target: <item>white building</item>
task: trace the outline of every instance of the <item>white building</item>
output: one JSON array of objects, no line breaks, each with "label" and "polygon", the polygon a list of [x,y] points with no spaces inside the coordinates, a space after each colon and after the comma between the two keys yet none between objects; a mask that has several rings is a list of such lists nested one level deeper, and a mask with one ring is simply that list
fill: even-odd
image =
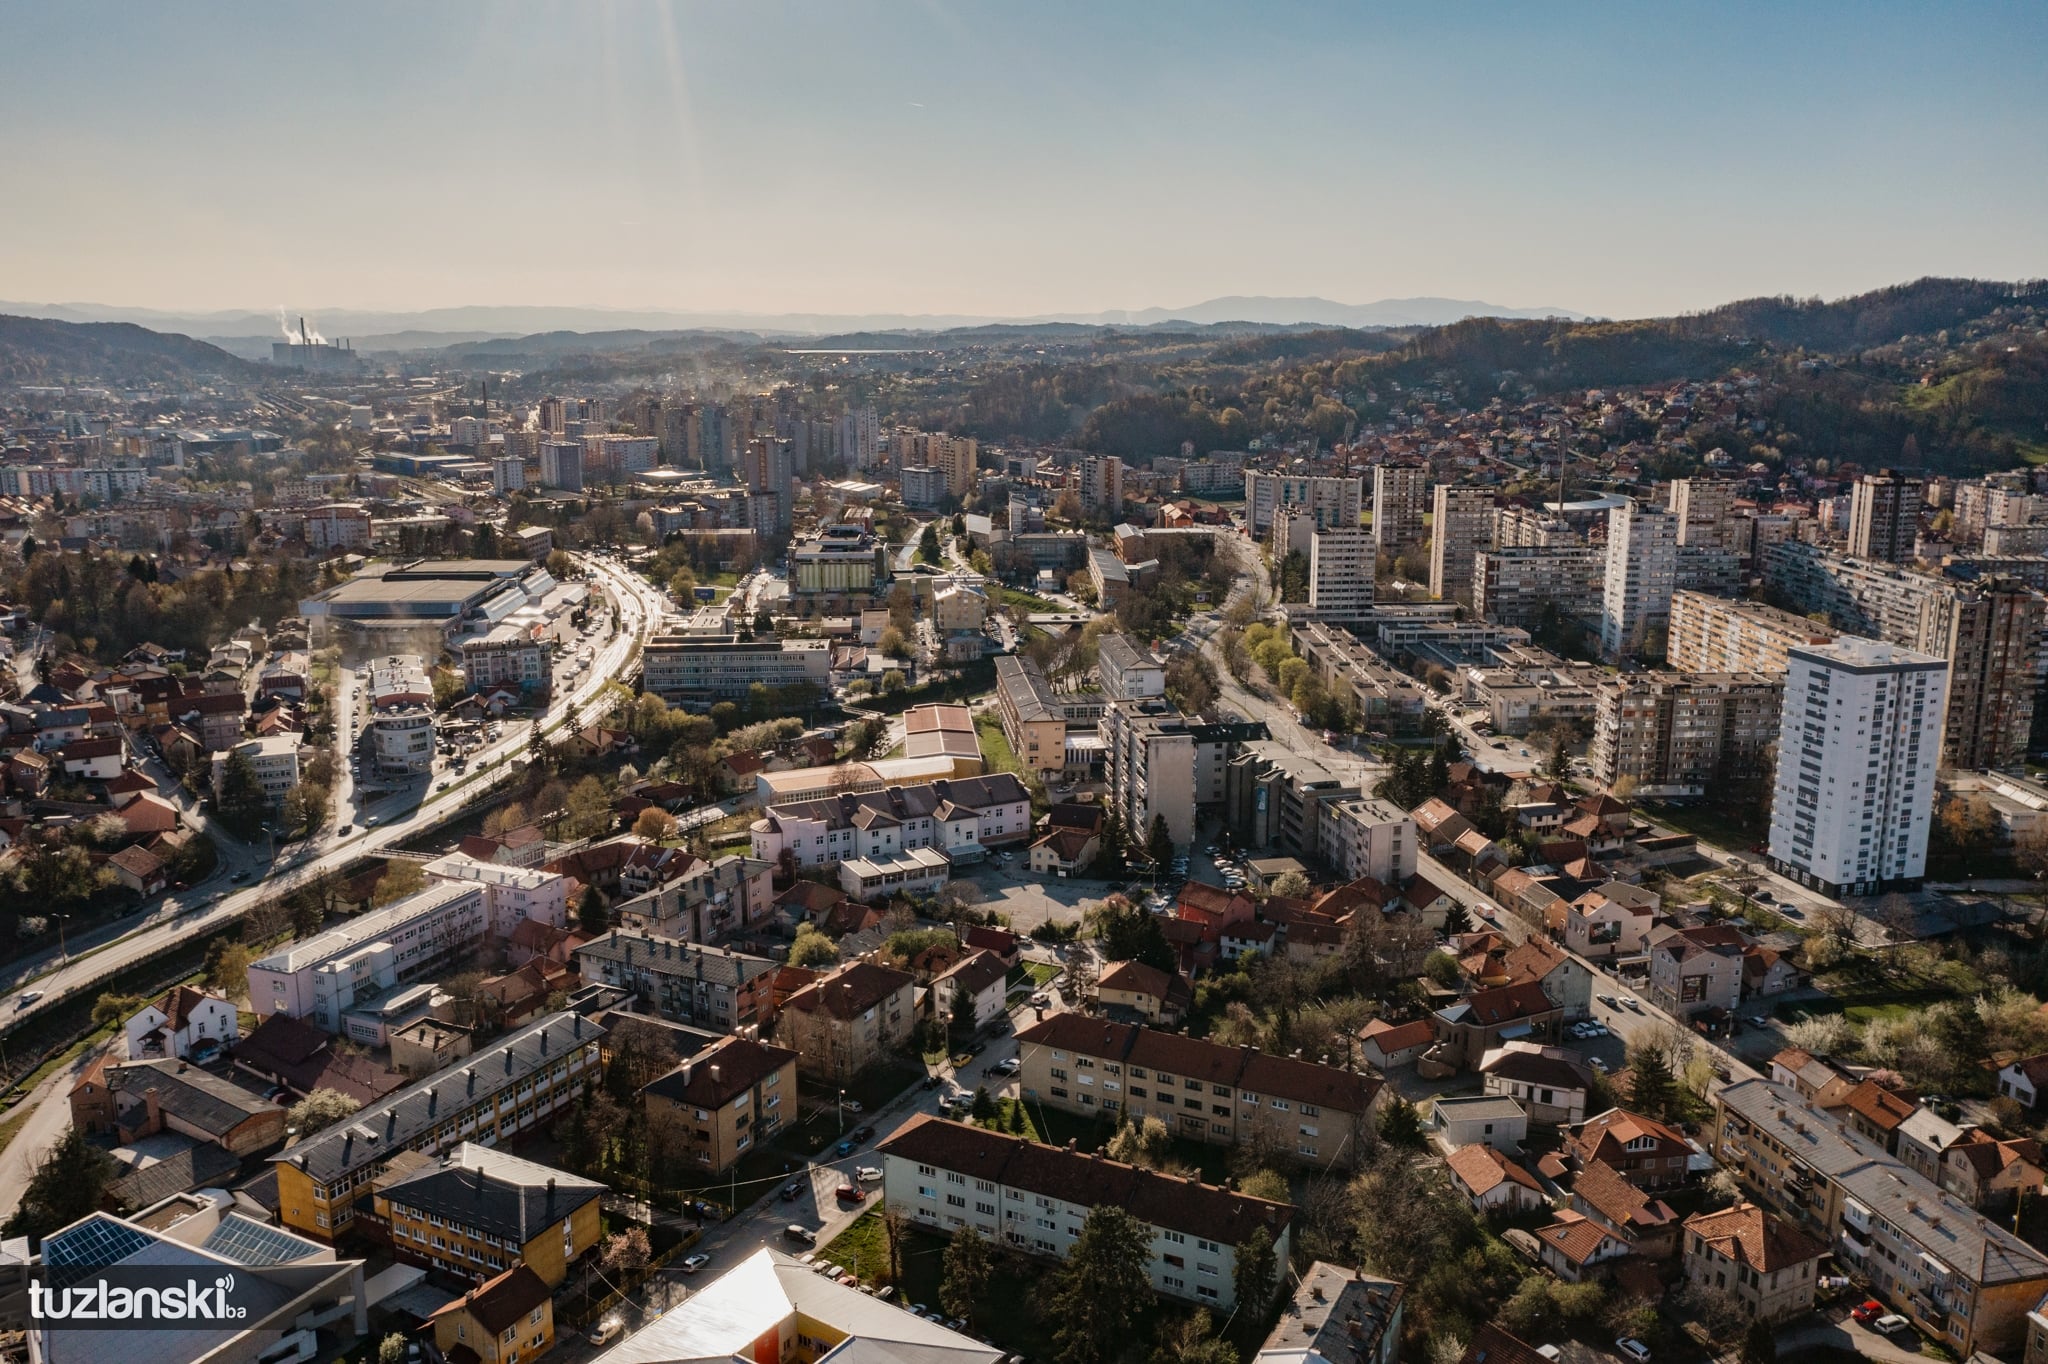
[{"label": "white building", "polygon": [[1430,593],[1440,600],[1471,602],[1477,554],[1493,547],[1495,497],[1492,489],[1440,483],[1435,489],[1431,533]]},{"label": "white building", "polygon": [[465,683],[473,693],[504,685],[528,691],[545,689],[549,681],[547,648],[527,630],[513,624],[501,623],[485,634],[464,637],[460,645]]},{"label": "white building", "polygon": [[883,865],[903,852],[923,848],[935,849],[954,862],[980,860],[986,845],[1024,844],[1031,835],[1029,792],[1014,774],[998,773],[771,805],[751,829],[752,855],[762,861],[777,862],[786,852],[797,868],[833,866],[852,858]]},{"label": "white building", "polygon": [[1649,650],[1660,658],[1665,650],[1660,639],[1668,630],[1672,597],[1676,587],[1678,517],[1673,513],[1646,506],[1632,499],[1611,512],[1601,615],[1602,652],[1611,662]]},{"label": "white building", "polygon": [[281,804],[285,797],[299,782],[299,755],[301,736],[294,731],[250,738],[235,744],[233,748],[212,754],[212,779],[216,800],[220,796],[228,763],[232,755],[239,754],[250,762],[269,803],[274,806]]},{"label": "white building", "polygon": [[128,1059],[188,1058],[194,1048],[206,1042],[225,1047],[239,1040],[238,1012],[231,1000],[185,985],[178,985],[128,1018],[124,1030]]},{"label": "white building", "polygon": [[1392,803],[1369,796],[1318,803],[1319,843],[1323,859],[1347,882],[1370,876],[1391,887],[1401,887],[1416,873],[1419,843],[1414,819]]},{"label": "white building", "polygon": [[435,733],[433,712],[425,705],[412,704],[374,711],[367,719],[366,730],[372,759],[378,773],[389,776],[407,776],[430,772],[432,766]]},{"label": "white building", "polygon": [[565,928],[568,916],[567,898],[569,879],[560,874],[501,863],[480,861],[458,852],[429,862],[423,867],[426,874],[436,880],[477,885],[484,888],[487,929],[492,935],[509,938],[522,920],[534,919],[556,928]]},{"label": "white building", "polygon": [[1940,756],[1948,677],[1945,660],[1887,644],[1846,636],[1828,645],[1795,647],[1789,651],[1768,851],[1771,864],[1787,876],[1832,895],[1872,893],[1892,886],[1916,884],[1922,879]]},{"label": "white building", "polygon": [[1104,696],[1113,701],[1141,701],[1163,697],[1165,692],[1164,668],[1152,654],[1125,635],[1117,633],[1103,636],[1098,645],[1098,664]]},{"label": "white building", "polygon": [[1373,529],[1378,551],[1391,556],[1425,540],[1424,516],[1427,500],[1427,470],[1420,467],[1381,465],[1375,467],[1373,478]]},{"label": "white building", "polygon": [[1372,534],[1357,525],[1316,531],[1312,537],[1309,558],[1309,612],[1318,619],[1335,621],[1356,620],[1371,612],[1374,602],[1377,543]]},{"label": "white building", "polygon": [[526,485],[525,461],[521,458],[509,455],[491,460],[494,490],[500,497],[524,489]]},{"label": "white building", "polygon": [[1135,846],[1144,845],[1156,816],[1164,818],[1172,842],[1181,849],[1190,845],[1195,837],[1197,744],[1185,717],[1160,699],[1149,703],[1117,702],[1106,709],[1100,728],[1105,750],[1106,798],[1121,819],[1127,840]]},{"label": "white building", "polygon": [[484,885],[446,880],[258,959],[247,968],[251,1009],[262,1017],[280,1013],[309,1020],[332,1033],[341,1031],[344,1014],[406,982],[420,978],[469,955],[482,938],[489,918]]},{"label": "white building", "polygon": [[1306,508],[1319,528],[1359,525],[1363,509],[1363,478],[1245,471],[1245,529],[1255,538],[1262,536],[1273,526],[1275,512],[1282,507]]}]

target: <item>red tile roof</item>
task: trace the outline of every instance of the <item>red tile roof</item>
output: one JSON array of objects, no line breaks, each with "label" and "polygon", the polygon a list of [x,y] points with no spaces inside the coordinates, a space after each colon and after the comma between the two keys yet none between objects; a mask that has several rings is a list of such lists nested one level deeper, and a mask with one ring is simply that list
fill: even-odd
[{"label": "red tile roof", "polygon": [[1695,1214],[1684,1222],[1686,1231],[1706,1241],[1719,1254],[1760,1273],[1774,1272],[1818,1258],[1828,1249],[1793,1226],[1767,1214],[1747,1202],[1719,1212]]}]

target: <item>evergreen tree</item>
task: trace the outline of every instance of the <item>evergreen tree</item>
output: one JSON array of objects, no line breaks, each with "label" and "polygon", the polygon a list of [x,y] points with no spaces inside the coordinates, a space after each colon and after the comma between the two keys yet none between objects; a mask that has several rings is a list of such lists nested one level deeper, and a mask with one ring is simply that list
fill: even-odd
[{"label": "evergreen tree", "polygon": [[1662,1047],[1652,1045],[1638,1048],[1630,1059],[1631,1105],[1638,1112],[1660,1119],[1670,1116],[1677,1102],[1677,1085],[1668,1055]]},{"label": "evergreen tree", "polygon": [[1233,1284],[1239,1309],[1249,1313],[1254,1320],[1262,1320],[1273,1299],[1278,1266],[1272,1235],[1264,1227],[1256,1227],[1237,1245],[1233,1277]]},{"label": "evergreen tree", "polygon": [[1149,860],[1155,868],[1163,867],[1171,863],[1175,846],[1163,814],[1155,814],[1147,836],[1146,851]]},{"label": "evergreen tree", "polygon": [[579,927],[585,932],[595,936],[605,934],[610,929],[610,915],[602,896],[594,886],[586,886],[578,902],[577,911]]},{"label": "evergreen tree", "polygon": [[1104,1364],[1119,1354],[1138,1315],[1152,1299],[1149,1265],[1151,1253],[1149,1230],[1123,1207],[1101,1204],[1090,1211],[1063,1265],[1051,1277],[1050,1316],[1059,1323],[1054,1338],[1059,1364]]},{"label": "evergreen tree", "polygon": [[1777,1348],[1774,1331],[1769,1322],[1761,1318],[1751,1320],[1742,1337],[1739,1355],[1740,1364],[1775,1364],[1777,1357]]},{"label": "evergreen tree", "polygon": [[988,1244],[972,1226],[962,1226],[952,1237],[943,1258],[939,1304],[949,1316],[966,1319],[972,1325],[995,1267]]},{"label": "evergreen tree", "polygon": [[114,1161],[74,1126],[69,1128],[39,1162],[23,1190],[17,1209],[0,1228],[0,1235],[28,1237],[33,1250],[39,1246],[42,1238],[99,1209],[107,1185],[115,1175]]},{"label": "evergreen tree", "polygon": [[224,764],[217,802],[221,818],[239,837],[248,838],[260,829],[268,809],[268,799],[250,759],[238,749],[231,751]]},{"label": "evergreen tree", "polygon": [[1454,901],[1446,916],[1443,932],[1446,937],[1452,937],[1474,931],[1473,919],[1467,906],[1461,901]]}]

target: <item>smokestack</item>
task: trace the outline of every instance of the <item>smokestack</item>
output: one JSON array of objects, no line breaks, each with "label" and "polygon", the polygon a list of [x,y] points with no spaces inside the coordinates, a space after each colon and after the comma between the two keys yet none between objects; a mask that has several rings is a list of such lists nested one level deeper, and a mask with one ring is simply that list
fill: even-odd
[{"label": "smokestack", "polygon": [[301,344],[309,344],[309,335],[305,319],[302,314],[301,319]]}]

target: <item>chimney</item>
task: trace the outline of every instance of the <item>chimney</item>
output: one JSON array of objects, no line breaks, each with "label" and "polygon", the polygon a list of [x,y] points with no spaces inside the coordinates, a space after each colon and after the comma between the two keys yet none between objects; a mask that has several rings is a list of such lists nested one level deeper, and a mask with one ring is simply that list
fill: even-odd
[{"label": "chimney", "polygon": [[147,1115],[147,1131],[153,1133],[161,1127],[161,1112],[158,1089],[153,1085],[143,1091]]},{"label": "chimney", "polygon": [[1071,1152],[1077,1151],[1078,1147],[1078,1140],[1075,1138],[1070,1138],[1066,1145],[1066,1149]]},{"label": "chimney", "polygon": [[1346,1319],[1346,1330],[1350,1338],[1354,1340],[1361,1340],[1363,1336],[1363,1329],[1360,1321],[1355,1315]]}]

